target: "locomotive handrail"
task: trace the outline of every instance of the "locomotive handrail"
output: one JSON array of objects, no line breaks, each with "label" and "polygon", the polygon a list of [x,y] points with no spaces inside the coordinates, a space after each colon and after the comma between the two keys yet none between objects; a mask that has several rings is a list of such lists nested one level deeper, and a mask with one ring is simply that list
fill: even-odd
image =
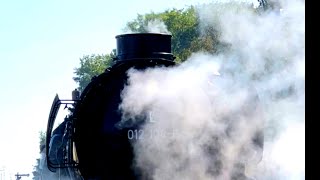
[{"label": "locomotive handrail", "polygon": [[53,101],[49,115],[47,128],[46,137],[46,157],[48,169],[53,172],[52,168],[53,168],[73,167],[77,165],[74,163],[70,163],[68,162],[65,166],[64,162],[63,165],[59,164],[52,163],[49,157],[50,143],[52,132],[53,126],[59,110],[60,106],[63,105],[74,104],[80,100],[60,100],[58,95],[57,93]]}]

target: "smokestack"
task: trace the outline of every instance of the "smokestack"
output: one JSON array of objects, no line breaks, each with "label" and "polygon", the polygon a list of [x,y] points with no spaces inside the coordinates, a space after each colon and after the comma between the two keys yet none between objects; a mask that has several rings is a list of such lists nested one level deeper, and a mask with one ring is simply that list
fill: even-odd
[{"label": "smokestack", "polygon": [[166,60],[173,61],[175,58],[171,52],[171,35],[167,34],[155,33],[135,33],[131,34],[124,34],[116,36],[117,44],[117,55],[114,60],[119,62],[120,61],[134,60],[141,59],[162,59]]}]

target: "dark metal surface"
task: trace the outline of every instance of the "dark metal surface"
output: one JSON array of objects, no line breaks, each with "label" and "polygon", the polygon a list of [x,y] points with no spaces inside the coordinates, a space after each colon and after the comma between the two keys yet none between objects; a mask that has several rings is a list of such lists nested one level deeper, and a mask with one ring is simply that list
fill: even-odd
[{"label": "dark metal surface", "polygon": [[117,57],[114,59],[117,61],[121,61],[133,59],[143,59],[147,58],[149,59],[160,58],[169,60],[173,61],[174,57],[171,53],[171,35],[167,34],[147,33],[138,33],[134,34],[125,34],[116,36],[117,44]]},{"label": "dark metal surface", "polygon": [[144,33],[139,34],[125,34],[116,36],[117,44],[117,55],[114,59],[114,64],[102,74],[93,79],[81,94],[80,101],[75,108],[74,114],[75,122],[75,128],[74,139],[79,162],[79,169],[84,179],[136,179],[140,176],[132,169],[133,159],[133,150],[127,136],[127,131],[124,129],[119,129],[115,126],[121,119],[121,115],[118,109],[121,99],[121,92],[127,80],[127,70],[131,68],[142,69],[159,66],[173,66],[175,57],[171,53],[171,35],[166,34]]},{"label": "dark metal surface", "polygon": [[104,73],[95,78],[85,89],[80,98],[81,100],[77,105],[74,112],[75,119],[76,117],[74,138],[79,162],[79,169],[84,179],[128,179],[132,180],[137,179],[139,175],[132,169],[133,159],[133,152],[130,141],[127,136],[127,129],[119,129],[115,126],[121,119],[121,114],[118,110],[118,107],[121,101],[121,92],[126,82],[127,76],[126,71],[133,67],[137,69],[143,69],[160,65],[165,66],[175,65],[173,61],[139,59],[141,60],[131,60],[124,63],[119,63],[111,67]]}]

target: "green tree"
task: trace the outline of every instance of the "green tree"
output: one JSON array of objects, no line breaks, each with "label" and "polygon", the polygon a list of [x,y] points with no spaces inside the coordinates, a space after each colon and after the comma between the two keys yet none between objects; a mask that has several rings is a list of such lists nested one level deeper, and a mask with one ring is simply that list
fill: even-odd
[{"label": "green tree", "polygon": [[[41,159],[39,158],[37,158],[36,161],[36,165],[34,165],[34,169],[32,173],[33,175],[33,179],[36,180],[41,180],[41,170],[40,163]],[[40,153],[44,151],[45,147],[46,137],[45,132],[41,131],[39,133],[39,145],[40,143],[39,149]]]},{"label": "green tree", "polygon": [[104,55],[98,55],[94,54],[90,55],[86,55],[81,58],[80,59],[80,66],[79,68],[75,68],[75,72],[74,72],[76,76],[72,79],[79,84],[78,88],[81,93],[90,82],[92,78],[92,77],[96,76],[104,72],[104,70],[112,64],[112,59],[115,55],[115,50],[113,50],[110,54]]}]

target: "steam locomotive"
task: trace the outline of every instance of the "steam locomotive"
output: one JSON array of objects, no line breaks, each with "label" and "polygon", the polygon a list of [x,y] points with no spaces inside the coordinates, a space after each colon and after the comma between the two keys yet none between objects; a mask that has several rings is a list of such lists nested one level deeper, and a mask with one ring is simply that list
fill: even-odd
[{"label": "steam locomotive", "polygon": [[[165,34],[143,33],[145,34],[125,34],[116,36],[117,42],[117,55],[114,59],[114,64],[97,77],[94,77],[81,94],[75,90],[73,93],[72,100],[60,100],[57,94],[53,102],[50,113],[48,122],[46,138],[46,154],[48,169],[54,172],[60,168],[64,168],[64,174],[75,179],[136,179],[139,175],[131,169],[132,159],[133,159],[132,148],[127,137],[127,129],[118,130],[114,125],[121,119],[121,115],[118,111],[118,106],[120,102],[120,95],[121,91],[124,87],[127,78],[126,71],[131,68],[144,69],[148,67],[165,66],[175,66],[174,57],[171,51],[171,35]],[[73,113],[69,116],[53,131],[53,127],[60,105],[67,105],[69,104],[74,105]]]},{"label": "steam locomotive", "polygon": [[[57,94],[54,99],[49,116],[46,135],[46,160],[49,171],[56,172],[58,170],[69,179],[102,180],[108,179],[115,180],[141,179],[141,174],[132,169],[132,163],[134,158],[133,149],[128,139],[126,127],[120,130],[114,125],[121,120],[121,113],[117,110],[121,100],[121,91],[124,87],[128,78],[126,72],[128,69],[133,68],[142,70],[151,67],[157,67],[161,66],[168,67],[177,65],[174,61],[175,57],[171,52],[171,35],[166,34],[148,33],[139,33],[135,34],[124,34],[116,36],[117,44],[117,54],[113,61],[113,65],[105,70],[105,72],[96,77],[94,77],[81,94],[77,90],[73,91],[71,100],[61,100]],[[54,123],[61,105],[71,105],[73,106],[71,115],[67,116],[64,120],[57,128],[53,129]],[[258,143],[262,148],[264,140],[260,138]]]}]

